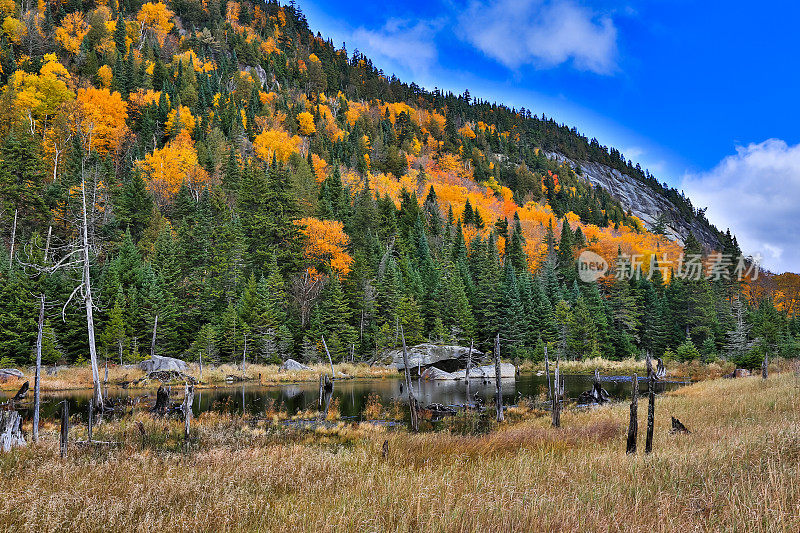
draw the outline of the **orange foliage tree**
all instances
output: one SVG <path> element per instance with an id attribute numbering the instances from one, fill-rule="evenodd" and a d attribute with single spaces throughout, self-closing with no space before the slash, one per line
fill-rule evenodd
<path id="1" fill-rule="evenodd" d="M 349 243 L 349 238 L 345 232 L 342 222 L 331 220 L 321 220 L 310 216 L 297 221 L 305 237 L 304 257 L 312 264 L 312 268 L 325 270 L 329 269 L 336 272 L 341 276 L 345 276 L 350 272 L 353 259 L 347 251 Z"/>
<path id="2" fill-rule="evenodd" d="M 115 154 L 121 146 L 128 132 L 126 121 L 128 116 L 127 111 L 127 104 L 122 98 L 119 92 L 112 92 L 105 88 L 101 89 L 90 87 L 77 90 L 77 99 L 79 111 L 79 120 L 83 135 L 88 136 L 89 142 L 88 148 L 103 154 Z"/>

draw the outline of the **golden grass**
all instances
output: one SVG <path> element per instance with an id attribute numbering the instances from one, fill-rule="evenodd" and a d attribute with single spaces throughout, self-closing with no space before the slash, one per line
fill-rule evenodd
<path id="1" fill-rule="evenodd" d="M 368 424 L 337 424 L 311 432 L 282 427 L 268 421 L 244 421 L 230 414 L 206 413 L 196 421 L 188 451 L 182 441 L 180 421 L 155 420 L 145 413 L 97 427 L 97 437 L 124 441 L 119 449 L 92 451 L 73 449 L 65 460 L 58 458 L 56 426 L 45 425 L 41 444 L 0 455 L 0 529 L 99 531 L 113 530 L 284 531 L 800 531 L 800 426 L 796 407 L 800 398 L 800 375 L 785 371 L 764 382 L 759 378 L 703 381 L 657 398 L 654 454 L 629 456 L 624 453 L 628 406 L 620 404 L 562 413 L 562 429 L 549 428 L 549 418 L 524 404 L 509 414 L 514 421 L 482 436 L 462 436 L 446 432 L 411 434 Z M 689 435 L 670 435 L 670 415 L 679 418 L 693 432 Z M 643 449 L 646 403 L 640 406 L 640 445 Z M 138 420 L 146 428 L 144 438 L 135 425 Z M 388 457 L 382 455 L 383 440 L 388 441 Z"/>
<path id="2" fill-rule="evenodd" d="M 321 364 L 311 365 L 311 370 L 295 371 L 281 371 L 279 365 L 247 364 L 245 375 L 246 379 L 266 384 L 296 382 L 318 381 L 321 374 L 331 372 L 330 364 Z M 91 367 L 87 364 L 60 369 L 56 375 L 48 375 L 43 367 L 40 386 L 43 391 L 56 391 L 86 389 L 92 389 L 92 376 Z M 334 365 L 337 379 L 352 378 L 376 378 L 399 377 L 399 372 L 392 366 L 372 366 L 362 363 L 338 363 Z M 228 375 L 242 377 L 241 366 L 228 364 L 214 366 L 204 365 L 202 381 L 197 387 L 214 386 L 225 382 Z M 108 384 L 114 385 L 124 381 L 132 382 L 145 376 L 143 372 L 137 368 L 126 368 L 110 364 L 108 368 Z M 15 391 L 27 380 L 33 386 L 34 374 L 31 368 L 25 368 L 25 378 L 10 380 L 0 385 L 0 390 Z M 146 381 L 139 385 L 131 384 L 131 388 L 157 388 L 161 383 L 157 381 Z M 187 373 L 198 379 L 200 378 L 199 364 L 191 363 Z M 99 379 L 104 380 L 105 370 L 101 365 Z"/>

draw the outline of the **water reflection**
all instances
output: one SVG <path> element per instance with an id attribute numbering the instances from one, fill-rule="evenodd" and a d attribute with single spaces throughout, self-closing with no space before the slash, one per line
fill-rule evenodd
<path id="1" fill-rule="evenodd" d="M 279 407 L 291 415 L 303 410 L 316 410 L 319 402 L 319 383 L 302 383 L 262 386 L 252 384 L 208 389 L 197 389 L 193 407 L 195 415 L 211 410 L 239 413 L 245 412 L 254 416 L 263 415 L 269 407 Z M 407 397 L 402 379 L 376 379 L 336 381 L 332 397 L 338 399 L 340 412 L 343 417 L 360 417 L 370 395 L 375 394 L 385 406 L 398 399 L 405 404 Z M 422 406 L 434 403 L 446 405 L 462 405 L 467 403 L 467 385 L 461 381 L 431 381 L 413 380 L 414 393 Z M 504 405 L 515 404 L 522 398 L 545 399 L 547 392 L 547 379 L 546 375 L 524 374 L 515 379 L 503 379 L 501 384 Z M 90 390 L 43 393 L 41 417 L 54 419 L 59 416 L 58 403 L 64 399 L 70 401 L 70 412 L 85 417 L 91 395 Z M 112 388 L 106 391 L 106 396 L 130 406 L 150 406 L 154 401 L 154 393 L 149 391 Z M 601 377 L 603 386 L 615 400 L 629 399 L 631 386 L 629 376 Z M 470 380 L 470 403 L 488 403 L 495 398 L 494 380 Z M 565 380 L 565 397 L 573 399 L 591 388 L 593 377 L 589 375 L 566 375 Z M 680 387 L 683 382 L 660 382 L 656 385 L 658 393 Z M 183 394 L 183 387 L 172 387 L 171 401 L 179 401 Z M 20 406 L 26 418 L 32 417 L 32 405 L 30 401 Z M 642 380 L 639 385 L 640 393 L 647 392 L 647 380 Z"/>

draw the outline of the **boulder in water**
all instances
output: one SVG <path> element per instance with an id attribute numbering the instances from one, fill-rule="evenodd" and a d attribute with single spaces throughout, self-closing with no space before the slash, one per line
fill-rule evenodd
<path id="1" fill-rule="evenodd" d="M 148 374 L 155 372 L 174 372 L 185 373 L 188 367 L 187 363 L 179 359 L 154 355 L 151 359 L 145 360 L 139 364 L 139 368 Z"/>

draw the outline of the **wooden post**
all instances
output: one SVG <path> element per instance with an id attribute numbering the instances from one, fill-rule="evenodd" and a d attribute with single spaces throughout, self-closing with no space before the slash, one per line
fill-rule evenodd
<path id="1" fill-rule="evenodd" d="M 410 371 L 408 366 L 407 349 L 402 326 L 400 326 L 400 332 L 402 340 L 402 349 L 404 365 L 406 386 L 408 394 L 411 418 L 411 426 L 413 431 L 417 432 L 419 428 L 417 407 L 411 383 Z"/>
<path id="2" fill-rule="evenodd" d="M 544 349 L 546 371 L 548 386 L 548 400 L 552 400 L 552 387 L 549 366 L 548 347 L 545 342 Z"/>
<path id="3" fill-rule="evenodd" d="M 652 446 L 654 426 L 655 393 L 655 374 L 651 372 L 648 381 L 648 411 L 647 428 L 645 449 L 645 453 L 648 454 L 652 452 Z"/>
<path id="4" fill-rule="evenodd" d="M 93 407 L 92 402 L 89 402 L 88 413 L 88 421 L 87 442 L 91 443 L 93 435 Z"/>
<path id="5" fill-rule="evenodd" d="M 183 406 L 183 410 L 185 421 L 185 440 L 189 440 L 191 419 L 193 415 L 192 408 L 194 393 L 194 387 L 187 382 L 185 385 L 185 394 Z"/>
<path id="6" fill-rule="evenodd" d="M 470 348 L 469 348 L 467 361 L 465 373 L 466 387 L 466 402 L 467 408 L 471 408 L 470 381 L 470 372 L 472 360 L 472 354 L 474 343 L 474 339 L 471 339 Z"/>
<path id="7" fill-rule="evenodd" d="M 40 383 L 42 352 L 43 330 L 45 303 L 45 297 L 43 293 L 40 294 L 40 305 L 38 327 L 38 331 L 36 343 L 36 363 L 34 385 L 34 410 L 33 419 L 32 438 L 33 442 L 38 442 L 40 414 Z"/>
<path id="8" fill-rule="evenodd" d="M 63 404 L 62 409 L 61 432 L 60 435 L 60 452 L 62 459 L 66 455 L 68 447 L 69 421 L 69 407 L 68 400 L 65 399 L 62 403 Z"/>
<path id="9" fill-rule="evenodd" d="M 764 358 L 762 362 L 762 379 L 766 380 L 768 377 L 768 364 L 769 364 L 767 351 L 765 349 L 765 353 Z"/>
<path id="10" fill-rule="evenodd" d="M 496 408 L 497 412 L 496 414 L 497 422 L 499 423 L 504 421 L 503 405 L 502 401 L 501 378 L 500 347 L 500 336 L 498 332 L 495 341 L 495 371 L 496 393 Z"/>
<path id="11" fill-rule="evenodd" d="M 629 454 L 635 454 L 637 447 L 638 419 L 638 376 L 634 373 L 632 377 L 632 400 L 630 406 L 630 415 L 628 433 L 626 451 Z"/>

